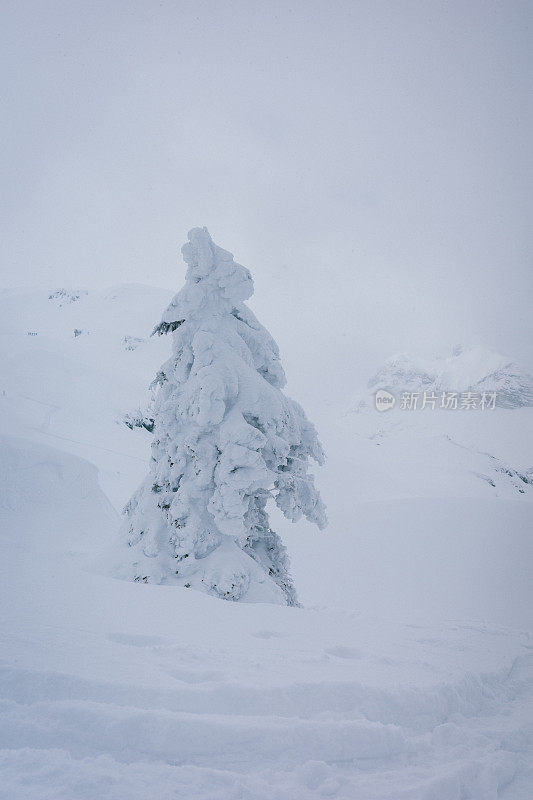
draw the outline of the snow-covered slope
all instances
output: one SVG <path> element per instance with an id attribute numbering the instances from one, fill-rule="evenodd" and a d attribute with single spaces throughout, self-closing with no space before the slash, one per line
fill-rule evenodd
<path id="1" fill-rule="evenodd" d="M 89 552 L 97 552 L 116 521 L 95 480 L 95 470 L 86 463 L 51 448 L 4 437 L 0 443 L 5 470 L 2 503 L 2 666 L 0 670 L 0 764 L 2 771 L 1 797 L 11 800 L 57 798 L 132 800 L 144 798 L 295 798 L 425 798 L 496 797 L 521 768 L 530 656 L 527 637 L 494 625 L 459 622 L 417 625 L 366 618 L 352 611 L 292 609 L 264 604 L 234 605 L 177 587 L 147 586 L 104 578 L 87 569 Z"/>
<path id="2" fill-rule="evenodd" d="M 73 561 L 79 568 L 85 557 L 93 558 L 95 550 L 104 546 L 116 529 L 117 513 L 103 493 L 98 483 L 98 471 L 92 464 L 51 447 L 11 436 L 0 436 L 0 524 L 2 532 L 3 554 L 8 549 L 17 553 L 23 560 L 21 572 L 14 572 L 14 577 L 20 579 L 24 570 L 33 567 L 43 569 L 43 562 Z"/>
<path id="3" fill-rule="evenodd" d="M 533 408 L 496 408 L 494 412 L 403 411 L 350 413 L 327 407 L 312 410 L 329 458 L 320 481 L 332 520 L 326 534 L 305 525 L 299 532 L 277 517 L 274 523 L 288 547 L 303 609 L 227 603 L 178 587 L 135 584 L 102 576 L 100 558 L 119 523 L 117 511 L 146 472 L 151 434 L 122 424 L 123 415 L 147 404 L 153 371 L 168 355 L 165 339 L 147 338 L 169 297 L 167 292 L 132 286 L 101 294 L 39 292 L 2 295 L 0 306 L 2 353 L 0 396 L 2 486 L 0 522 L 1 661 L 0 678 L 0 798 L 8 800 L 146 800 L 307 799 L 332 796 L 346 800 L 529 800 L 532 795 L 531 752 L 531 639 L 520 629 L 531 628 L 531 438 Z"/>
<path id="4" fill-rule="evenodd" d="M 118 287 L 102 293 L 66 289 L 28 292 L 5 292 L 0 295 L 0 392 L 0 431 L 23 435 L 58 447 L 87 459 L 98 465 L 103 488 L 119 508 L 125 503 L 136 480 L 140 483 L 149 456 L 145 438 L 139 430 L 130 431 L 121 423 L 126 414 L 136 414 L 150 403 L 149 387 L 156 366 L 168 356 L 168 344 L 158 337 L 150 337 L 153 326 L 171 297 L 171 292 L 135 284 Z"/>

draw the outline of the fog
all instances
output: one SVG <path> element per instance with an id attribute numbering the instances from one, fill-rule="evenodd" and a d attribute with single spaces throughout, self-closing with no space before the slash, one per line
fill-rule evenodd
<path id="1" fill-rule="evenodd" d="M 394 351 L 446 354 L 454 343 L 482 344 L 531 364 L 531 286 L 532 3 L 502 2 L 117 2 L 4 2 L 2 15 L 3 137 L 2 261 L 4 286 L 26 285 L 99 287 L 138 281 L 178 290 L 185 274 L 179 251 L 189 227 L 206 225 L 214 239 L 253 271 L 256 287 L 253 308 L 279 342 L 288 374 L 305 371 L 308 391 L 348 394 L 360 375 Z"/>

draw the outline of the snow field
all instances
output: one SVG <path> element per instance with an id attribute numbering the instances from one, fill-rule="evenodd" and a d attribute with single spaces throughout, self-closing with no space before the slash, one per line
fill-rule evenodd
<path id="1" fill-rule="evenodd" d="M 168 298 L 154 297 L 154 309 L 142 310 L 151 293 L 130 286 L 99 297 L 83 297 L 59 308 L 57 299 L 7 297 L 3 305 L 4 354 L 0 454 L 0 798 L 6 800 L 299 800 L 328 797 L 348 800 L 530 800 L 533 792 L 532 660 L 531 625 L 531 502 L 529 485 L 519 494 L 515 472 L 526 474 L 530 464 L 530 409 L 497 409 L 492 418 L 347 415 L 329 408 L 312 411 L 329 457 L 319 482 L 332 519 L 327 533 L 314 533 L 307 523 L 292 528 L 274 513 L 274 524 L 290 550 L 293 576 L 305 608 L 227 603 L 181 587 L 133 584 L 102 575 L 101 555 L 119 527 L 118 509 L 145 473 L 150 437 L 144 430 L 129 430 L 116 419 L 150 395 L 142 393 L 161 357 L 158 338 L 127 351 L 122 341 L 126 334 L 141 338 Z M 73 328 L 92 330 L 74 339 Z M 27 338 L 26 326 L 42 332 Z"/>

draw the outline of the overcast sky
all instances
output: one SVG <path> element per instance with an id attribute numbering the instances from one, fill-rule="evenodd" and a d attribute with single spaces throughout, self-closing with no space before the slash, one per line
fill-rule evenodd
<path id="1" fill-rule="evenodd" d="M 214 239 L 252 270 L 256 284 L 254 308 L 276 338 L 306 340 L 289 348 L 294 367 L 311 346 L 324 353 L 341 348 L 350 365 L 362 342 L 379 357 L 392 349 L 445 352 L 454 342 L 488 345 L 525 361 L 531 358 L 532 233 L 531 212 L 533 2 L 487 0 L 306 2 L 144 2 L 126 1 L 4 2 L 1 22 L 4 131 L 2 138 L 2 263 L 5 286 L 26 285 L 103 287 L 133 281 L 178 289 L 184 279 L 179 249 L 190 226 L 207 225 Z"/>

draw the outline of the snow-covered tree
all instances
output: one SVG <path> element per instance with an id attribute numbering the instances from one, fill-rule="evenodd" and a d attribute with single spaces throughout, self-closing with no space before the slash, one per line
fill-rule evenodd
<path id="1" fill-rule="evenodd" d="M 254 292 L 250 271 L 235 262 L 231 254 L 214 244 L 206 228 L 192 229 L 181 252 L 188 266 L 185 285 L 174 298 L 153 333 L 172 334 L 172 354 L 153 381 L 158 388 L 153 415 L 155 419 L 150 473 L 127 505 L 123 533 L 129 547 L 123 576 L 138 581 L 173 584 L 200 589 L 223 599 L 297 604 L 288 568 L 288 557 L 279 537 L 270 527 L 266 504 L 272 497 L 285 516 L 294 522 L 304 516 L 321 528 L 326 524 L 325 510 L 308 469 L 310 457 L 321 465 L 324 456 L 314 428 L 300 406 L 282 393 L 285 380 L 276 343 L 244 303 Z"/>

